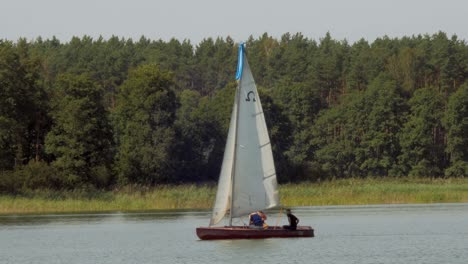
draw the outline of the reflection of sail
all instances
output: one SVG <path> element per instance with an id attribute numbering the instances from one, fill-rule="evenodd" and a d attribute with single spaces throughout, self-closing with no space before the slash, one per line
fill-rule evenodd
<path id="1" fill-rule="evenodd" d="M 271 208 L 279 205 L 279 199 L 276 176 L 271 146 L 260 100 L 252 74 L 242 44 L 239 49 L 239 59 L 236 77 L 239 81 L 231 119 L 219 182 L 216 200 L 210 225 L 218 223 L 229 210 L 232 203 L 231 217 L 240 217 L 248 214 L 253 211 Z"/>

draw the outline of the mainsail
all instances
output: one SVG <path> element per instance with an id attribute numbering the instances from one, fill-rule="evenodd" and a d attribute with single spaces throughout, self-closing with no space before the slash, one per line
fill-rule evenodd
<path id="1" fill-rule="evenodd" d="M 259 96 L 244 50 L 243 43 L 239 47 L 239 57 L 236 77 L 238 84 L 234 106 L 232 111 L 230 124 L 218 186 L 217 194 L 210 225 L 215 225 L 230 211 L 230 219 L 246 215 L 253 211 L 266 209 L 275 207 L 279 205 L 279 197 L 277 187 L 277 182 L 271 145 Z"/>

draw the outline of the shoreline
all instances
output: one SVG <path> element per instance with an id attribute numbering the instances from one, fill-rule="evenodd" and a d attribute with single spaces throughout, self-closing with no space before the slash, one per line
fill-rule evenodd
<path id="1" fill-rule="evenodd" d="M 151 211 L 156 210 L 187 210 L 192 209 L 203 210 L 210 210 L 216 196 L 216 185 L 187 185 L 143 187 L 128 186 L 114 191 L 55 191 L 47 190 L 31 191 L 21 195 L 0 195 L 0 215 L 42 214 L 53 213 L 98 213 Z M 313 183 L 290 183 L 280 185 L 280 199 L 283 207 L 318 206 L 373 205 L 386 204 L 420 204 L 443 203 L 468 203 L 468 178 L 430 179 L 389 178 L 385 179 L 368 178 L 366 179 L 345 179 Z"/>

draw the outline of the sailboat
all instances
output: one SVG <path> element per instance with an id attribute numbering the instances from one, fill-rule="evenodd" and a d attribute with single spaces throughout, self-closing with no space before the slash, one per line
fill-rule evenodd
<path id="1" fill-rule="evenodd" d="M 314 230 L 309 226 L 298 226 L 296 230 L 288 230 L 278 226 L 272 226 L 262 229 L 254 229 L 245 224 L 241 225 L 233 225 L 233 219 L 242 222 L 242 218 L 255 211 L 276 208 L 280 207 L 277 181 L 271 145 L 263 111 L 255 82 L 246 57 L 244 44 L 240 43 L 236 79 L 238 83 L 234 104 L 232 111 L 228 134 L 213 212 L 209 226 L 196 228 L 197 235 L 201 240 L 218 239 L 240 239 L 286 237 L 314 237 Z M 226 226 L 215 226 L 227 217 L 230 223 Z"/>

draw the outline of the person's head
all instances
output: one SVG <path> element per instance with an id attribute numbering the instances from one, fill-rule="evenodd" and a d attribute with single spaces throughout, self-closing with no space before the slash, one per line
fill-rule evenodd
<path id="1" fill-rule="evenodd" d="M 286 209 L 287 214 L 291 214 L 291 209 Z"/>
<path id="2" fill-rule="evenodd" d="M 266 218 L 267 218 L 264 212 L 262 211 L 258 211 L 258 213 L 261 217 L 264 221 Z"/>

